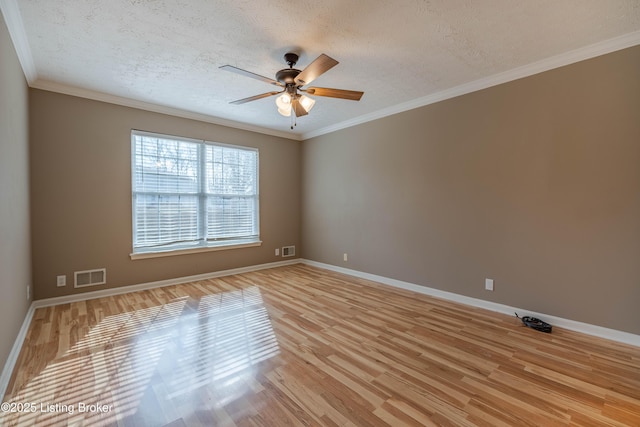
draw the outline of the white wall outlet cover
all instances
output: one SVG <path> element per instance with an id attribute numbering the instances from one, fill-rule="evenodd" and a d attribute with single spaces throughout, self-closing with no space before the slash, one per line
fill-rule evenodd
<path id="1" fill-rule="evenodd" d="M 491 291 L 495 290 L 494 289 L 494 283 L 493 279 L 485 279 L 485 289 Z"/>

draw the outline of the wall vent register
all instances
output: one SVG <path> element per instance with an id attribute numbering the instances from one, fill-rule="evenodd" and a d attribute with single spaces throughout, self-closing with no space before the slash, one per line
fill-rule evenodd
<path id="1" fill-rule="evenodd" d="M 74 287 L 76 288 L 106 284 L 106 268 L 101 268 L 103 269 L 98 269 L 74 272 Z"/>
<path id="2" fill-rule="evenodd" d="M 295 246 L 286 246 L 282 248 L 282 257 L 288 257 L 295 256 Z"/>

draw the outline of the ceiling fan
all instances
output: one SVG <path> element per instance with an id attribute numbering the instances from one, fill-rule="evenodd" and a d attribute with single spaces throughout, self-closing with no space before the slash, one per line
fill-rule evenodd
<path id="1" fill-rule="evenodd" d="M 291 130 L 295 124 L 294 117 L 301 117 L 308 114 L 315 103 L 313 99 L 304 94 L 359 101 L 364 93 L 360 91 L 315 87 L 302 88 L 339 63 L 339 62 L 323 53 L 318 57 L 302 71 L 294 67 L 299 58 L 298 54 L 290 52 L 284 55 L 284 59 L 290 67 L 277 71 L 275 80 L 229 65 L 222 65 L 221 69 L 259 80 L 283 88 L 279 91 L 273 91 L 229 102 L 238 105 L 276 95 L 280 95 L 276 100 L 278 111 L 283 116 L 292 117 Z"/>

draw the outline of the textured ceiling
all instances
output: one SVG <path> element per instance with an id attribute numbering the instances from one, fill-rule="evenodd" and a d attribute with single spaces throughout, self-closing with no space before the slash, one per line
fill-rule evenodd
<path id="1" fill-rule="evenodd" d="M 9 28 L 15 45 L 23 43 L 21 61 L 25 69 L 31 60 L 31 73 L 25 72 L 31 86 L 124 103 L 139 102 L 209 117 L 213 121 L 299 139 L 403 109 L 399 106 L 424 104 L 435 94 L 455 93 L 455 88 L 473 88 L 473 82 L 491 82 L 491 77 L 587 48 L 592 57 L 599 52 L 593 47 L 609 41 L 610 50 L 640 43 L 640 1 L 636 0 L 393 0 L 233 0 L 2 0 L 3 15 L 13 17 Z M 294 131 L 289 131 L 289 119 L 277 114 L 274 96 L 243 105 L 229 105 L 230 101 L 274 90 L 271 85 L 218 69 L 226 63 L 269 77 L 286 65 L 281 56 L 290 49 L 302 53 L 297 68 L 303 68 L 323 52 L 341 63 L 313 82 L 313 86 L 358 90 L 366 92 L 360 102 L 319 97 L 310 115 L 300 118 Z"/>

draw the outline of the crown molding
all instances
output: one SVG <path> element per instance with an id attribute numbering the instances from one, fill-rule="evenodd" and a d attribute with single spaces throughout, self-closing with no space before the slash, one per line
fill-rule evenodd
<path id="1" fill-rule="evenodd" d="M 94 100 L 153 112 L 220 125 L 227 127 L 259 133 L 283 138 L 292 140 L 301 141 L 301 135 L 266 128 L 225 119 L 200 113 L 162 105 L 109 94 L 54 82 L 39 79 L 30 84 L 31 88 L 49 91 Z"/>
<path id="2" fill-rule="evenodd" d="M 500 73 L 480 79 L 380 110 L 344 121 L 316 130 L 300 134 L 295 134 L 234 121 L 186 110 L 146 102 L 38 79 L 35 65 L 16 0 L 0 0 L 0 7 L 25 76 L 30 87 L 66 94 L 149 111 L 181 117 L 292 140 L 301 141 L 400 113 L 501 84 L 634 46 L 640 45 L 640 30 L 557 55 Z"/>
<path id="3" fill-rule="evenodd" d="M 35 65 L 26 34 L 19 8 L 15 0 L 0 0 L 0 8 L 6 24 L 24 74 L 29 85 L 37 79 L 37 74 Z"/>
<path id="4" fill-rule="evenodd" d="M 640 30 L 630 33 L 537 61 L 529 64 L 451 88 L 403 103 L 367 114 L 320 129 L 302 134 L 302 141 L 312 138 L 371 121 L 432 104 L 452 98 L 551 70 L 613 52 L 635 46 L 640 44 Z"/>

